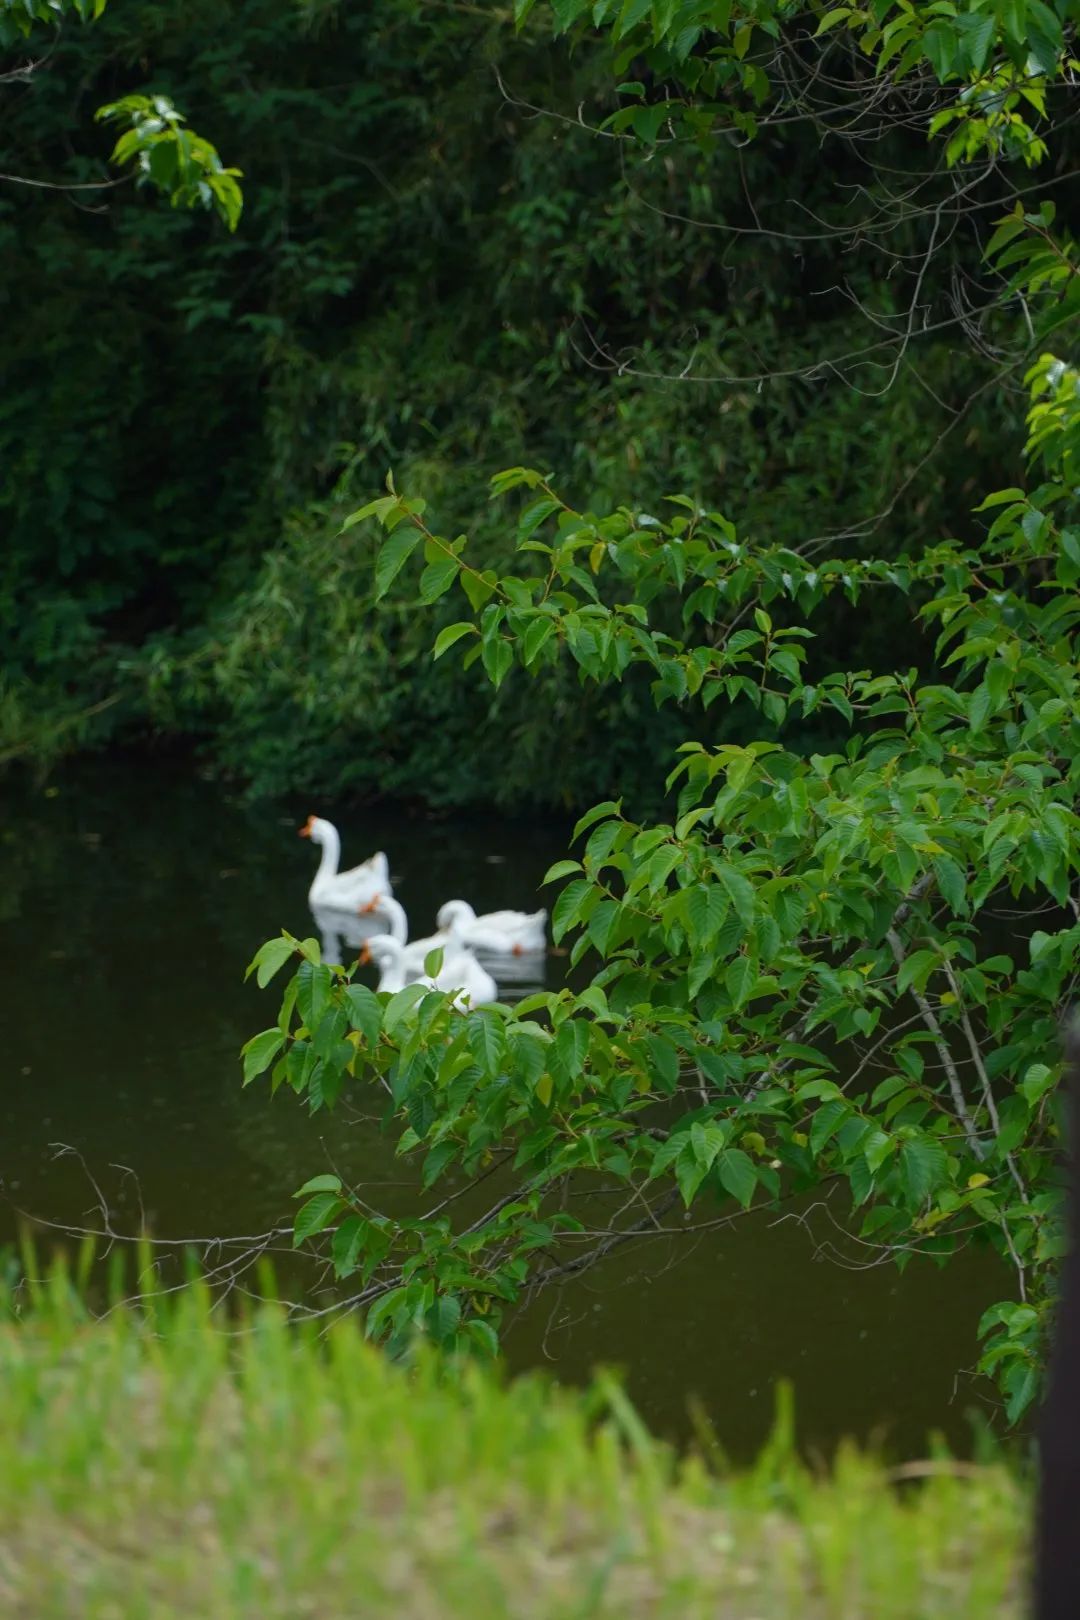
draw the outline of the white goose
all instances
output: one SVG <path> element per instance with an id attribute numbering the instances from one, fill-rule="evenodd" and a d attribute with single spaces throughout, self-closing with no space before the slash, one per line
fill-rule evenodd
<path id="1" fill-rule="evenodd" d="M 337 829 L 328 821 L 312 815 L 298 833 L 323 848 L 320 864 L 308 892 L 309 903 L 312 907 L 327 906 L 346 909 L 355 912 L 363 905 L 382 895 L 389 895 L 391 891 L 388 862 L 384 853 L 378 852 L 363 863 L 345 872 L 338 872 L 341 844 Z"/>
<path id="2" fill-rule="evenodd" d="M 422 970 L 427 955 L 433 950 L 451 946 L 450 934 L 444 930 L 417 940 L 409 941 L 407 916 L 403 906 L 389 894 L 380 894 L 359 909 L 361 917 L 373 914 L 385 919 L 387 926 L 385 931 L 401 948 L 403 961 L 407 969 Z M 454 944 L 455 951 L 459 952 L 465 948 L 464 941 L 457 940 Z"/>
<path id="3" fill-rule="evenodd" d="M 447 901 L 438 911 L 437 924 L 452 940 L 482 952 L 516 956 L 546 951 L 547 946 L 545 926 L 547 912 L 543 909 L 530 913 L 513 910 L 502 910 L 477 916 L 471 905 L 463 899 Z"/>
<path id="4" fill-rule="evenodd" d="M 359 957 L 361 963 L 374 962 L 379 970 L 379 990 L 394 993 L 411 983 L 422 983 L 435 990 L 446 991 L 457 990 L 453 1005 L 460 1011 L 497 1001 L 498 993 L 495 981 L 468 951 L 458 949 L 447 956 L 436 974 L 429 974 L 407 962 L 405 948 L 390 934 L 378 934 L 366 941 Z"/>

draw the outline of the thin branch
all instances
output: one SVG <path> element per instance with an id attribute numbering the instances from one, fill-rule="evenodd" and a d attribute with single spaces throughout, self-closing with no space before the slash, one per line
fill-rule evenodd
<path id="1" fill-rule="evenodd" d="M 924 995 L 912 986 L 911 992 L 924 1022 L 934 1039 L 934 1043 L 946 1075 L 956 1114 L 962 1125 L 972 1151 L 977 1158 L 983 1158 L 983 1147 L 968 1110 L 958 1071 L 937 1017 Z M 904 944 L 894 925 L 885 934 L 898 969 L 906 959 Z"/>
<path id="2" fill-rule="evenodd" d="M 983 1060 L 982 1053 L 963 1000 L 959 983 L 955 975 L 951 962 L 946 958 L 944 962 L 944 970 L 957 1004 L 961 1024 L 983 1092 L 995 1137 L 1000 1137 L 1000 1122 L 990 1080 Z M 1018 1190 L 1021 1199 L 1025 1204 L 1029 1203 L 1028 1195 L 1012 1154 L 1006 1153 L 1006 1162 Z"/>

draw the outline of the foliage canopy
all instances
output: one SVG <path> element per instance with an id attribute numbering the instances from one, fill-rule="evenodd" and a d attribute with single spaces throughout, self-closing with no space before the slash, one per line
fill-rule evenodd
<path id="1" fill-rule="evenodd" d="M 898 554 L 832 552 L 744 534 L 732 517 L 679 493 L 653 513 L 630 504 L 576 511 L 550 476 L 519 466 L 493 479 L 498 502 L 523 492 L 513 555 L 497 569 L 430 524 L 424 499 L 389 490 L 348 519 L 382 526 L 373 570 L 377 598 L 411 578 L 421 604 L 458 592 L 469 613 L 438 631 L 433 655 L 480 665 L 490 684 L 569 665 L 582 683 L 615 687 L 640 670 L 657 702 L 699 725 L 717 704 L 753 715 L 739 742 L 682 741 L 671 762 L 668 817 L 644 822 L 607 800 L 578 822 L 579 852 L 554 866 L 553 933 L 588 971 L 585 987 L 458 1015 L 449 996 L 414 984 L 388 998 L 321 962 L 315 941 L 268 941 L 251 964 L 261 983 L 292 966 L 278 1022 L 245 1048 L 245 1081 L 267 1072 L 321 1109 L 356 1082 L 385 1090 L 401 1153 L 420 1157 L 427 1189 L 454 1173 L 466 1183 L 411 1219 L 391 1219 L 331 1175 L 307 1183 L 296 1222 L 297 1243 L 327 1235 L 338 1276 L 357 1275 L 369 1333 L 404 1345 L 418 1329 L 442 1344 L 493 1348 L 502 1310 L 523 1294 L 600 1260 L 617 1245 L 668 1230 L 699 1230 L 742 1209 L 839 1182 L 850 1194 L 852 1235 L 873 1256 L 946 1258 L 971 1239 L 992 1243 L 1012 1267 L 1017 1294 L 985 1315 L 982 1368 L 998 1377 L 1012 1421 L 1034 1398 L 1061 1240 L 1054 1162 L 1060 1136 L 1058 1025 L 1080 967 L 1077 626 L 1080 543 L 1074 478 L 1080 433 L 1080 373 L 1046 348 L 1077 310 L 1077 259 L 1050 206 L 1017 207 L 999 220 L 986 250 L 1028 351 L 1027 480 L 982 500 L 984 533 L 972 542 L 919 538 Z M 715 98 L 742 74 L 758 27 L 718 6 L 593 6 L 581 29 L 610 27 L 623 60 L 647 63 L 654 96 L 700 140 L 731 116 L 744 136 L 757 131 Z M 1042 89 L 1064 68 L 1035 40 L 1019 65 L 1007 24 L 985 36 L 937 5 L 910 12 L 915 32 L 888 77 L 893 93 L 926 57 L 939 84 L 1022 72 Z M 817 656 L 815 628 L 841 597 L 854 607 L 885 595 L 935 638 L 924 667 L 835 669 Z M 980 124 L 977 149 L 1033 162 L 1035 141 L 999 124 L 962 88 L 960 117 Z M 800 721 L 824 711 L 845 736 L 833 751 L 798 746 Z M 869 71 L 883 72 L 893 35 L 871 33 Z M 712 20 L 716 40 L 676 32 L 687 14 Z M 954 54 L 937 63 L 928 35 L 948 27 Z M 778 14 L 764 9 L 764 35 L 785 44 Z M 561 28 L 586 14 L 572 3 L 554 8 Z"/>
<path id="2" fill-rule="evenodd" d="M 614 687 L 579 687 L 566 665 L 544 664 L 538 689 L 515 668 L 497 692 L 428 657 L 432 636 L 404 572 L 377 602 L 360 530 L 338 540 L 338 525 L 393 466 L 402 486 L 425 493 L 486 568 L 505 556 L 504 512 L 476 500 L 485 476 L 514 461 L 553 469 L 576 504 L 601 511 L 627 500 L 651 510 L 673 489 L 737 513 L 742 532 L 779 542 L 898 554 L 911 521 L 952 533 L 1003 460 L 1018 477 L 1015 325 L 980 254 L 992 219 L 1012 205 L 1014 182 L 991 164 L 962 181 L 973 208 L 961 211 L 918 119 L 893 118 L 821 135 L 795 108 L 737 147 L 726 134 L 646 143 L 632 127 L 593 132 L 643 101 L 614 87 L 606 37 L 580 28 L 551 40 L 546 6 L 515 36 L 504 16 L 385 0 L 368 7 L 297 7 L 252 0 L 222 25 L 218 7 L 110 5 L 91 28 L 65 27 L 28 86 L 2 89 L 11 167 L 52 179 L 100 181 L 108 148 L 93 154 L 93 108 L 166 92 L 250 179 L 242 228 L 154 206 L 132 186 L 117 186 L 88 212 L 32 188 L 0 187 L 0 254 L 11 329 L 0 430 L 6 546 L 0 564 L 0 755 L 38 755 L 133 732 L 196 736 L 219 765 L 263 790 L 414 794 L 418 780 L 443 801 L 586 805 L 599 792 L 645 802 L 659 780 L 648 762 L 682 741 L 678 712 L 653 706 L 643 670 Z M 856 613 L 841 604 L 821 644 L 839 669 L 908 630 L 882 592 Z M 709 712 L 704 741 L 740 740 L 740 719 L 722 704 Z M 559 719 L 564 767 L 557 782 L 547 767 L 546 715 Z M 73 86 L 86 106 L 84 155 L 69 156 Z M 831 749 L 843 735 L 816 715 L 806 738 Z M 918 174 L 918 192 L 896 212 L 896 172 Z M 648 106 L 674 92 L 642 65 Z M 38 605 L 32 624 L 12 606 L 30 594 Z"/>

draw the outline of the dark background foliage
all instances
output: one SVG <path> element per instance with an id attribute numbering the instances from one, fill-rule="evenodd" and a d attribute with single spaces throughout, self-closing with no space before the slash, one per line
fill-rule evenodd
<path id="1" fill-rule="evenodd" d="M 406 0 L 298 7 L 275 0 L 113 5 L 93 28 L 66 28 L 26 83 L 0 85 L 3 169 L 56 182 L 101 178 L 109 141 L 91 120 L 101 102 L 131 90 L 164 89 L 245 176 L 246 211 L 234 237 L 211 217 L 176 213 L 125 183 L 103 192 L 58 192 L 0 183 L 0 316 L 5 330 L 0 418 L 0 757 L 37 758 L 122 737 L 193 740 L 216 767 L 261 790 L 415 794 L 434 802 L 557 805 L 642 788 L 682 735 L 677 713 L 656 713 L 644 679 L 611 693 L 583 692 L 566 670 L 509 681 L 494 698 L 480 673 L 430 662 L 437 621 L 402 588 L 376 608 L 371 599 L 372 536 L 338 525 L 394 471 L 398 486 L 427 496 L 441 531 L 468 530 L 487 557 L 505 551 L 506 511 L 487 502 L 486 478 L 515 462 L 544 467 L 577 505 L 654 504 L 678 490 L 725 511 L 746 531 L 797 546 L 851 527 L 854 552 L 872 515 L 876 550 L 966 529 L 972 500 L 1016 471 L 1021 409 L 955 320 L 960 303 L 981 299 L 978 213 L 946 232 L 922 281 L 914 341 L 841 367 L 821 364 L 881 337 L 866 309 L 901 331 L 926 244 L 926 219 L 896 226 L 887 249 L 818 226 L 840 208 L 872 210 L 892 170 L 929 165 L 922 132 L 890 137 L 870 174 L 858 152 L 777 128 L 743 150 L 645 152 L 591 131 L 611 108 L 609 64 L 536 35 L 519 42 L 502 13 Z M 889 667 L 911 650 L 880 610 L 837 608 L 819 658 Z M 739 726 L 739 716 L 712 712 L 713 736 Z"/>

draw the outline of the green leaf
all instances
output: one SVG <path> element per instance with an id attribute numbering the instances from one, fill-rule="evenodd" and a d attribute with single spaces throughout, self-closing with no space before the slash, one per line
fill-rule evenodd
<path id="1" fill-rule="evenodd" d="M 715 1121 L 709 1121 L 705 1123 L 696 1122 L 691 1126 L 690 1137 L 692 1151 L 699 1164 L 709 1169 L 724 1145 L 727 1134 L 726 1129 Z"/>
<path id="2" fill-rule="evenodd" d="M 874 1174 L 865 1158 L 861 1156 L 851 1161 L 847 1168 L 848 1177 L 852 1192 L 853 1203 L 856 1207 L 865 1201 L 873 1189 Z"/>
<path id="3" fill-rule="evenodd" d="M 584 1009 L 592 1012 L 597 1019 L 611 1018 L 610 1009 L 604 989 L 599 985 L 594 983 L 586 987 L 577 997 L 577 1005 L 579 1010 Z"/>
<path id="4" fill-rule="evenodd" d="M 721 1152 L 717 1161 L 717 1169 L 721 1185 L 746 1209 L 752 1201 L 757 1181 L 757 1172 L 751 1159 L 745 1152 L 737 1148 L 728 1148 Z"/>
<path id="5" fill-rule="evenodd" d="M 851 16 L 851 9 L 848 5 L 830 9 L 822 17 L 815 32 L 815 38 L 828 31 Z"/>
<path id="6" fill-rule="evenodd" d="M 1074 529 L 1066 528 L 1060 531 L 1059 537 L 1062 550 L 1072 563 L 1080 567 L 1080 534 Z"/>
<path id="7" fill-rule="evenodd" d="M 838 1129 L 850 1112 L 850 1105 L 843 1099 L 835 1099 L 826 1103 L 815 1112 L 809 1135 L 809 1140 L 812 1153 L 818 1155 L 830 1138 Z"/>
<path id="8" fill-rule="evenodd" d="M 409 983 L 401 990 L 392 995 L 383 1012 L 383 1029 L 388 1036 L 393 1035 L 412 1013 L 420 1000 L 430 993 L 430 988 L 421 982 Z"/>
<path id="9" fill-rule="evenodd" d="M 437 1112 L 437 1105 L 431 1087 L 424 1083 L 411 1093 L 406 1104 L 406 1109 L 412 1129 L 418 1141 L 424 1141 L 434 1122 Z"/>
<path id="10" fill-rule="evenodd" d="M 541 881 L 543 886 L 560 878 L 582 870 L 581 862 L 573 859 L 563 859 L 553 864 L 547 871 Z"/>
<path id="11" fill-rule="evenodd" d="M 1028 1068 L 1017 1088 L 1033 1110 L 1043 1097 L 1056 1083 L 1056 1071 L 1043 1064 L 1034 1064 Z"/>
<path id="12" fill-rule="evenodd" d="M 967 29 L 964 40 L 965 49 L 972 67 L 976 73 L 981 74 L 986 64 L 994 36 L 995 20 L 992 13 L 986 12 L 979 16 L 973 18 L 971 26 Z"/>
<path id="13" fill-rule="evenodd" d="M 340 1046 L 347 1023 L 346 1010 L 339 1004 L 331 1004 L 327 1009 L 313 1034 L 312 1047 L 318 1057 L 329 1062 Z M 344 1051 L 351 1058 L 351 1047 L 345 1046 Z"/>
<path id="14" fill-rule="evenodd" d="M 355 1271 L 369 1228 L 369 1222 L 360 1216 L 352 1215 L 342 1221 L 331 1239 L 331 1252 L 335 1273 L 339 1279 L 347 1277 Z"/>
<path id="15" fill-rule="evenodd" d="M 474 1316 L 466 1320 L 462 1330 L 482 1353 L 492 1358 L 498 1356 L 499 1342 L 495 1329 L 489 1321 Z"/>
<path id="16" fill-rule="evenodd" d="M 953 71 L 956 51 L 956 35 L 947 22 L 940 20 L 932 23 L 923 36 L 923 51 L 940 83 L 944 83 Z"/>
<path id="17" fill-rule="evenodd" d="M 446 1293 L 437 1299 L 428 1316 L 428 1330 L 435 1343 L 445 1346 L 454 1339 L 461 1321 L 462 1312 L 460 1302 L 456 1296 Z"/>
<path id="18" fill-rule="evenodd" d="M 734 1006 L 739 1009 L 748 998 L 757 980 L 757 969 L 750 957 L 739 953 L 730 963 L 725 974 L 725 986 Z"/>
<path id="19" fill-rule="evenodd" d="M 256 981 L 260 989 L 264 988 L 285 963 L 292 957 L 296 950 L 296 944 L 292 937 L 268 940 L 259 949 L 246 970 L 245 978 L 249 977 L 253 970 L 256 970 Z"/>
<path id="20" fill-rule="evenodd" d="M 745 925 L 749 927 L 753 925 L 756 909 L 756 898 L 754 886 L 743 874 L 730 865 L 723 865 L 718 870 L 718 877 L 729 895 L 737 913 Z"/>
<path id="21" fill-rule="evenodd" d="M 591 884 L 587 879 L 583 878 L 570 882 L 559 895 L 552 910 L 552 938 L 557 945 L 569 929 L 577 920 L 580 906 L 586 895 L 590 892 Z"/>
<path id="22" fill-rule="evenodd" d="M 550 1066 L 562 1077 L 571 1082 L 582 1074 L 589 1047 L 589 1025 L 582 1019 L 567 1020 L 560 1026 L 551 1045 L 549 1058 Z"/>
<path id="23" fill-rule="evenodd" d="M 629 115 L 629 122 L 635 133 L 644 143 L 651 145 L 655 143 L 660 129 L 671 116 L 672 108 L 668 102 L 663 100 L 650 105 L 639 107 Z"/>
<path id="24" fill-rule="evenodd" d="M 646 1047 L 653 1070 L 660 1083 L 660 1089 L 671 1095 L 674 1091 L 678 1082 L 679 1064 L 678 1052 L 672 1041 L 659 1034 L 650 1034 L 646 1039 Z"/>
<path id="25" fill-rule="evenodd" d="M 904 961 L 899 968 L 896 981 L 898 994 L 903 994 L 907 989 L 912 988 L 921 993 L 925 988 L 930 975 L 939 964 L 939 957 L 937 951 L 930 949 L 924 949 L 912 953 Z"/>
<path id="26" fill-rule="evenodd" d="M 293 1196 L 300 1197 L 319 1192 L 332 1192 L 339 1195 L 343 1186 L 338 1175 L 328 1174 L 320 1174 L 310 1179 L 301 1186 Z"/>
<path id="27" fill-rule="evenodd" d="M 507 1048 L 503 1025 L 495 1014 L 484 1010 L 478 1010 L 469 1014 L 466 1020 L 466 1036 L 469 1047 L 481 1067 L 488 1076 L 495 1077 L 506 1060 Z"/>
<path id="28" fill-rule="evenodd" d="M 284 1035 L 288 1035 L 296 1003 L 298 987 L 295 976 L 286 984 L 278 1014 L 278 1027 Z"/>
<path id="29" fill-rule="evenodd" d="M 476 625 L 467 621 L 461 621 L 445 627 L 440 631 L 435 640 L 433 652 L 433 659 L 438 659 L 459 640 L 466 635 L 478 633 Z"/>
<path id="30" fill-rule="evenodd" d="M 1034 1401 L 1040 1386 L 1040 1374 L 1036 1366 L 1025 1360 L 1010 1368 L 1004 1379 L 1004 1387 L 1006 1394 L 1006 1417 L 1010 1424 L 1017 1423 Z"/>
<path id="31" fill-rule="evenodd" d="M 316 1193 L 297 1213 L 294 1224 L 294 1247 L 299 1247 L 303 1242 L 324 1230 L 346 1206 L 341 1198 L 331 1190 Z"/>
<path id="32" fill-rule="evenodd" d="M 514 1067 L 516 1074 L 527 1087 L 535 1087 L 546 1069 L 549 1041 L 525 1028 L 512 1024 L 507 1028 L 508 1044 L 508 1059 Z"/>
<path id="33" fill-rule="evenodd" d="M 878 1108 L 882 1106 L 899 1092 L 909 1088 L 909 1079 L 906 1075 L 896 1074 L 888 1077 L 874 1088 L 871 1098 L 872 1107 Z"/>
<path id="34" fill-rule="evenodd" d="M 1031 50 L 1041 72 L 1048 75 L 1054 73 L 1063 44 L 1062 24 L 1054 11 L 1041 0 L 1027 0 L 1027 35 Z"/>
<path id="35" fill-rule="evenodd" d="M 312 965 L 308 960 L 301 964 L 297 974 L 297 1002 L 301 1017 L 308 1030 L 313 1030 L 318 1024 L 330 1001 L 333 981 L 331 970 L 326 964 Z"/>
<path id="36" fill-rule="evenodd" d="M 429 1189 L 459 1152 L 459 1144 L 451 1138 L 440 1142 L 430 1150 L 425 1158 L 422 1179 L 422 1185 L 425 1190 Z"/>
<path id="37" fill-rule="evenodd" d="M 705 886 L 695 886 L 684 891 L 688 932 L 691 943 L 695 949 L 715 937 L 728 906 L 719 886 L 711 884 Z"/>
<path id="38" fill-rule="evenodd" d="M 245 1086 L 267 1069 L 284 1045 L 284 1038 L 279 1028 L 272 1028 L 264 1031 L 252 1037 L 241 1049 L 243 1062 L 243 1082 Z"/>
<path id="39" fill-rule="evenodd" d="M 526 667 L 531 667 L 545 644 L 555 632 L 555 621 L 550 615 L 544 614 L 533 619 L 526 629 L 522 640 L 523 660 Z"/>
<path id="40" fill-rule="evenodd" d="M 654 0 L 623 0 L 622 9 L 613 31 L 613 37 L 617 41 L 633 30 L 650 12 Z M 581 11 L 585 10 L 585 4 L 580 4 L 577 9 Z M 560 0 L 560 4 L 566 4 L 566 0 Z"/>
<path id="41" fill-rule="evenodd" d="M 992 694 L 988 686 L 984 683 L 978 686 L 969 696 L 967 707 L 969 723 L 973 733 L 978 733 L 984 726 L 992 710 L 993 704 Z"/>
<path id="42" fill-rule="evenodd" d="M 375 516 L 381 521 L 385 516 L 397 503 L 396 494 L 375 498 L 347 516 L 343 522 L 341 532 L 346 532 L 354 526 L 370 517 Z"/>
<path id="43" fill-rule="evenodd" d="M 574 827 L 572 837 L 576 841 L 590 827 L 596 822 L 606 817 L 616 817 L 621 816 L 622 800 L 614 801 L 605 801 L 593 807 L 580 818 Z"/>
<path id="44" fill-rule="evenodd" d="M 973 511 L 979 513 L 1000 506 L 1024 501 L 1026 497 L 1025 491 L 1017 487 L 1011 487 L 989 494 Z M 988 245 L 987 253 L 989 257 L 1017 231 L 1025 228 L 1023 220 L 1017 221 L 1010 218 L 1001 225 Z M 1009 229 L 1009 237 L 1002 234 Z M 1002 239 L 997 241 L 999 234 Z"/>
<path id="45" fill-rule="evenodd" d="M 430 605 L 440 598 L 451 586 L 461 565 L 456 556 L 448 554 L 437 558 L 428 564 L 422 572 L 419 587 L 419 596 L 422 603 Z"/>
<path id="46" fill-rule="evenodd" d="M 689 1132 L 683 1131 L 674 1134 L 661 1143 L 654 1153 L 649 1173 L 649 1180 L 654 1179 L 665 1172 L 686 1151 L 692 1159 L 693 1155 L 689 1149 L 690 1141 Z"/>
<path id="47" fill-rule="evenodd" d="M 646 870 L 648 886 L 651 893 L 656 893 L 683 859 L 683 851 L 674 843 L 665 843 L 653 852 L 649 859 Z"/>
<path id="48" fill-rule="evenodd" d="M 379 550 L 375 567 L 375 601 L 384 597 L 406 561 L 423 538 L 422 531 L 411 522 L 407 522 L 392 533 Z"/>
<path id="49" fill-rule="evenodd" d="M 377 1045 L 382 1023 L 382 1007 L 375 993 L 364 985 L 354 983 L 347 986 L 344 993 L 345 1006 L 350 1027 L 361 1032 L 368 1047 L 373 1048 Z"/>
<path id="50" fill-rule="evenodd" d="M 503 637 L 493 637 L 483 643 L 482 660 L 485 670 L 497 691 L 513 664 L 513 645 Z"/>
<path id="51" fill-rule="evenodd" d="M 942 857 L 934 860 L 933 867 L 939 890 L 954 915 L 966 915 L 968 910 L 966 874 L 954 859 Z"/>
<path id="52" fill-rule="evenodd" d="M 701 1163 L 689 1148 L 685 1148 L 680 1154 L 676 1164 L 676 1181 L 685 1205 L 689 1207 L 708 1172 L 706 1166 Z"/>
<path id="53" fill-rule="evenodd" d="M 404 1285 L 389 1290 L 366 1312 L 364 1328 L 365 1336 L 375 1341 L 379 1339 L 404 1302 L 408 1291 Z"/>
<path id="54" fill-rule="evenodd" d="M 876 1174 L 893 1150 L 895 1140 L 883 1130 L 875 1129 L 862 1140 L 861 1149 L 870 1171 Z"/>
<path id="55" fill-rule="evenodd" d="M 758 913 L 754 927 L 759 961 L 763 963 L 771 963 L 781 950 L 782 940 L 779 924 L 769 913 Z"/>
<path id="56" fill-rule="evenodd" d="M 900 1162 L 902 1175 L 910 1198 L 915 1204 L 922 1204 L 936 1187 L 946 1179 L 948 1161 L 945 1149 L 938 1143 L 921 1138 L 904 1141 L 900 1150 Z"/>
<path id="57" fill-rule="evenodd" d="M 496 576 L 490 571 L 478 574 L 464 567 L 459 574 L 460 583 L 474 611 L 478 612 L 490 598 L 494 592 L 497 583 Z"/>

